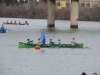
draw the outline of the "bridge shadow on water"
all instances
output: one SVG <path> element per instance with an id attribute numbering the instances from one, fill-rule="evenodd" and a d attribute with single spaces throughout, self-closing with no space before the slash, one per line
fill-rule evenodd
<path id="1" fill-rule="evenodd" d="M 58 33 L 56 32 L 61 33 L 75 33 L 79 32 L 79 29 L 74 28 L 64 29 L 51 28 L 48 28 L 44 30 L 48 33 Z"/>

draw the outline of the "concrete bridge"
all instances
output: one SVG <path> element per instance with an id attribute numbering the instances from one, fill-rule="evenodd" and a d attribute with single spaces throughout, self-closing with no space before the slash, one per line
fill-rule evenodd
<path id="1" fill-rule="evenodd" d="M 78 28 L 78 21 L 79 7 L 79 0 L 71 0 L 71 9 L 70 22 L 70 28 Z M 47 27 L 55 27 L 55 1 L 57 0 L 47 0 L 48 6 L 48 16 L 47 23 Z"/>

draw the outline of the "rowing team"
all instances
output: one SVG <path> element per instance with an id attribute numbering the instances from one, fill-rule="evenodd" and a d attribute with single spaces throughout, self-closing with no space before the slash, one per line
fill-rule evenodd
<path id="1" fill-rule="evenodd" d="M 60 46 L 65 45 L 70 46 L 78 44 L 78 43 L 75 42 L 75 38 L 73 38 L 71 42 L 71 44 L 62 44 L 59 38 L 58 42 L 58 46 Z M 54 46 L 55 44 L 56 43 L 52 42 L 52 39 L 50 39 L 49 44 L 49 46 Z M 27 44 L 33 44 L 33 39 L 31 42 L 28 38 L 27 40 Z M 42 45 L 42 43 L 39 37 L 37 44 L 40 45 Z"/>
<path id="2" fill-rule="evenodd" d="M 15 20 L 14 24 L 17 24 Z M 26 24 L 28 24 L 26 20 L 25 23 Z M 10 22 L 12 25 L 12 20 Z M 21 24 L 20 20 L 19 23 L 20 24 Z M 9 23 L 8 20 L 7 23 Z"/>

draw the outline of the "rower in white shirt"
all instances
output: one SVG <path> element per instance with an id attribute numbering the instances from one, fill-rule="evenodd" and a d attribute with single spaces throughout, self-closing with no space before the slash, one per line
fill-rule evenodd
<path id="1" fill-rule="evenodd" d="M 71 42 L 71 45 L 76 45 L 78 43 L 75 42 L 75 38 L 73 38 Z"/>

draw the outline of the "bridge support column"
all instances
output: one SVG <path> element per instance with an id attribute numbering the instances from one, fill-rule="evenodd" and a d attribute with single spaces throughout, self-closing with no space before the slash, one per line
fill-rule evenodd
<path id="1" fill-rule="evenodd" d="M 79 0 L 71 0 L 71 17 L 70 15 L 71 19 L 70 24 L 70 28 L 78 28 L 78 20 L 79 8 Z"/>
<path id="2" fill-rule="evenodd" d="M 47 0 L 48 6 L 48 14 L 47 23 L 47 27 L 55 27 L 55 0 Z"/>

